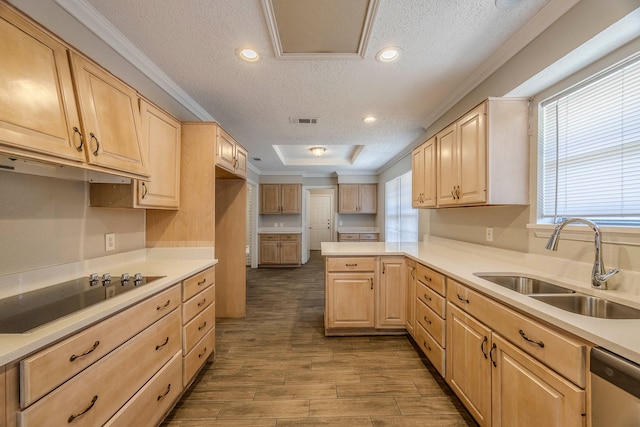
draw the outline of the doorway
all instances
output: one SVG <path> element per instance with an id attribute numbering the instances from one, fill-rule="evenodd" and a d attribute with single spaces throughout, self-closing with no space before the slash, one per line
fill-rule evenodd
<path id="1" fill-rule="evenodd" d="M 310 205 L 307 213 L 308 219 L 308 229 L 310 250 L 321 250 L 321 242 L 329 242 L 333 241 L 334 229 L 334 203 L 335 191 L 332 189 L 310 189 Z"/>

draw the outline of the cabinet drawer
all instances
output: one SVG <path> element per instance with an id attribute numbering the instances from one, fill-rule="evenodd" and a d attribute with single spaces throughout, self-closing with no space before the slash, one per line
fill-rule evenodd
<path id="1" fill-rule="evenodd" d="M 186 387 L 204 364 L 210 355 L 214 352 L 215 346 L 215 328 L 213 328 L 205 335 L 183 359 L 183 385 Z"/>
<path id="2" fill-rule="evenodd" d="M 288 241 L 295 242 L 299 242 L 300 240 L 300 235 L 298 234 L 281 234 L 280 237 L 280 241 L 283 242 Z"/>
<path id="3" fill-rule="evenodd" d="M 183 354 L 186 355 L 203 336 L 215 326 L 215 305 L 209 305 L 209 306 L 184 326 L 183 343 Z"/>
<path id="4" fill-rule="evenodd" d="M 359 234 L 359 240 L 362 241 L 378 241 L 379 237 L 380 236 L 376 233 L 363 233 Z"/>
<path id="5" fill-rule="evenodd" d="M 212 267 L 194 275 L 188 278 L 183 281 L 183 301 L 186 301 L 202 290 L 211 285 L 215 283 L 215 267 Z"/>
<path id="6" fill-rule="evenodd" d="M 104 427 L 122 427 L 152 425 L 157 425 L 179 397 L 182 391 L 182 357 L 181 352 L 177 352 L 173 357 L 138 393 L 106 423 Z"/>
<path id="7" fill-rule="evenodd" d="M 445 318 L 446 299 L 441 296 L 435 292 L 430 288 L 424 285 L 422 282 L 418 281 L 416 288 L 416 294 L 417 298 L 430 308 L 439 316 L 442 318 Z"/>
<path id="8" fill-rule="evenodd" d="M 332 258 L 328 257 L 326 260 L 327 271 L 332 272 L 337 272 L 341 271 L 345 272 L 360 271 L 375 271 L 375 257 L 368 257 Z"/>
<path id="9" fill-rule="evenodd" d="M 185 324 L 211 304 L 215 303 L 215 284 L 214 286 L 210 286 L 187 301 L 182 306 L 182 318 L 183 324 Z"/>
<path id="10" fill-rule="evenodd" d="M 417 274 L 416 278 L 425 285 L 429 287 L 442 296 L 446 296 L 445 276 L 421 264 L 417 264 L 416 269 Z"/>
<path id="11" fill-rule="evenodd" d="M 342 241 L 359 241 L 360 239 L 360 235 L 356 233 L 340 233 L 339 236 L 339 240 Z"/>
<path id="12" fill-rule="evenodd" d="M 179 306 L 181 302 L 179 285 L 173 287 L 99 323 L 82 331 L 59 343 L 49 347 L 25 359 L 20 362 L 20 407 L 24 408 L 90 365 L 147 327 Z"/>
<path id="13" fill-rule="evenodd" d="M 40 426 L 63 426 L 73 422 L 73 426 L 95 426 L 102 425 L 118 411 L 180 348 L 180 310 L 174 311 L 95 363 L 92 367 L 83 371 L 23 411 L 18 413 L 18 423 L 21 427 Z M 119 379 L 117 388 L 113 386 L 114 379 Z"/>
<path id="14" fill-rule="evenodd" d="M 448 299 L 491 328 L 512 343 L 527 353 L 533 356 L 580 387 L 584 388 L 586 383 L 586 358 L 587 344 L 557 331 L 534 320 L 524 316 L 457 282 L 449 279 L 449 290 Z"/>
<path id="15" fill-rule="evenodd" d="M 445 352 L 443 348 L 439 346 L 433 337 L 419 324 L 416 327 L 416 341 L 421 350 L 427 357 L 443 378 L 445 374 Z"/>
<path id="16" fill-rule="evenodd" d="M 259 240 L 262 241 L 280 241 L 280 238 L 278 234 L 260 234 L 259 236 Z"/>
<path id="17" fill-rule="evenodd" d="M 445 348 L 445 320 L 419 300 L 416 300 L 416 319 L 425 330 L 428 331 L 441 347 Z"/>

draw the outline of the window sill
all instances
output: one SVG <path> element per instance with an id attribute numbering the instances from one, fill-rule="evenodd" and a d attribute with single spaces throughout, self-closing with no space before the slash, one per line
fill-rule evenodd
<path id="1" fill-rule="evenodd" d="M 600 226 L 602 242 L 610 244 L 640 246 L 640 227 L 603 226 Z M 568 225 L 562 230 L 561 239 L 590 242 L 593 242 L 593 231 L 585 225 Z M 527 224 L 527 228 L 532 231 L 535 237 L 549 238 L 556 226 L 552 224 Z"/>

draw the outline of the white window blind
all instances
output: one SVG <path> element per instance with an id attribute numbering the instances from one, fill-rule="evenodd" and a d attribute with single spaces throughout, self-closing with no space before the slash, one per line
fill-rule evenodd
<path id="1" fill-rule="evenodd" d="M 391 180 L 385 183 L 385 241 L 390 242 L 418 242 L 418 211 L 411 206 L 412 190 L 412 180 L 411 171 L 401 176 Z"/>
<path id="2" fill-rule="evenodd" d="M 637 56 L 634 61 L 629 61 L 572 89 L 543 102 L 540 109 L 539 180 L 538 203 L 541 222 L 559 222 L 562 218 L 578 216 L 590 218 L 601 223 L 640 225 L 640 61 Z"/>

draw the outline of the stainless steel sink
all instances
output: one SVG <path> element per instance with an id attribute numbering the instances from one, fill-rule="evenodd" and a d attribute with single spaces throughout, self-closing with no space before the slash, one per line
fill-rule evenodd
<path id="1" fill-rule="evenodd" d="M 584 294 L 577 293 L 570 295 L 530 295 L 530 297 L 566 311 L 588 316 L 609 319 L 640 319 L 640 310 L 597 297 Z"/>
<path id="2" fill-rule="evenodd" d="M 474 273 L 474 275 L 511 290 L 527 295 L 538 294 L 573 294 L 575 291 L 541 280 L 522 275 L 499 275 L 488 273 Z"/>

